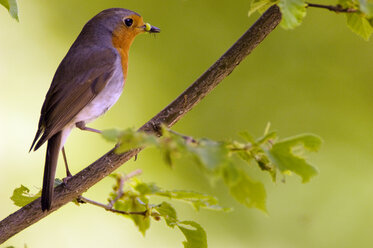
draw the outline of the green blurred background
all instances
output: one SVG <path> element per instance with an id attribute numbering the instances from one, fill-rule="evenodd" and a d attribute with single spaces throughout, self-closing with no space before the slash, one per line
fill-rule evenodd
<path id="1" fill-rule="evenodd" d="M 252 177 L 265 182 L 268 195 L 268 216 L 255 209 L 247 209 L 236 202 L 222 185 L 211 186 L 191 161 L 179 161 L 172 170 L 164 165 L 158 151 L 150 149 L 141 153 L 137 162 L 130 161 L 119 169 L 123 172 L 129 172 L 139 168 L 143 169 L 142 179 L 148 182 L 154 181 L 166 189 L 190 189 L 219 196 L 222 205 L 234 207 L 235 211 L 228 213 L 202 211 L 195 213 L 191 207 L 176 204 L 180 220 L 196 220 L 207 230 L 209 247 L 373 247 L 373 158 L 372 149 L 373 125 L 372 42 L 365 42 L 346 27 L 344 15 L 317 9 L 309 9 L 306 19 L 300 28 L 290 31 L 278 28 L 218 87 L 175 126 L 175 130 L 197 137 L 220 139 L 236 138 L 239 131 L 246 130 L 257 136 L 261 135 L 267 122 L 284 137 L 310 131 L 319 135 L 325 140 L 321 151 L 309 159 L 320 168 L 320 175 L 307 184 L 302 184 L 297 176 L 288 177 L 285 183 L 273 184 L 268 176 L 255 169 L 250 170 Z M 137 11 L 150 23 L 161 28 L 163 32 L 157 36 L 145 35 L 137 37 L 131 49 L 129 73 L 124 93 L 119 102 L 104 116 L 90 125 L 98 129 L 139 127 L 176 97 L 205 70 L 254 22 L 258 15 L 248 18 L 249 1 L 188 0 L 138 1 L 133 0 L 121 1 L 34 0 L 19 2 L 20 24 L 12 19 L 4 8 L 0 8 L 0 133 L 0 220 L 18 209 L 9 199 L 13 189 L 23 184 L 36 191 L 41 187 L 45 151 L 45 147 L 34 153 L 28 153 L 37 125 L 41 106 L 57 66 L 87 20 L 103 9 L 111 7 L 122 7 Z M 183 236 L 179 231 L 170 229 L 162 222 L 153 223 L 145 238 L 137 230 L 131 221 L 93 206 L 77 206 L 71 203 L 12 238 L 5 245 L 36 247 L 182 247 Z M 112 146 L 97 135 L 74 130 L 66 145 L 71 170 L 76 173 L 108 150 Z M 104 202 L 112 184 L 111 179 L 105 179 L 87 192 L 86 196 Z M 61 160 L 57 176 L 64 177 L 63 165 Z M 318 3 L 334 3 L 332 0 Z"/>

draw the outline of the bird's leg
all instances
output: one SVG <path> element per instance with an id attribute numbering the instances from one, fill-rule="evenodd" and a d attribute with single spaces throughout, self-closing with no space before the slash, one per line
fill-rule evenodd
<path id="1" fill-rule="evenodd" d="M 92 128 L 86 127 L 84 122 L 82 121 L 83 122 L 78 122 L 75 124 L 77 128 L 78 128 L 85 131 L 89 131 L 101 134 L 102 132 L 102 131 Z M 134 160 L 136 161 L 138 156 L 136 153 L 135 158 Z"/>
<path id="2" fill-rule="evenodd" d="M 63 184 L 67 185 L 66 184 L 68 180 L 68 179 L 72 177 L 72 175 L 69 170 L 67 160 L 65 150 L 63 146 L 62 148 L 62 152 L 65 166 L 66 170 L 66 176 L 67 177 L 63 178 Z"/>
<path id="3" fill-rule="evenodd" d="M 77 122 L 76 125 L 76 127 L 82 130 L 89 131 L 101 134 L 102 132 L 102 131 L 92 128 L 86 127 L 84 122 L 82 120 L 81 122 Z"/>

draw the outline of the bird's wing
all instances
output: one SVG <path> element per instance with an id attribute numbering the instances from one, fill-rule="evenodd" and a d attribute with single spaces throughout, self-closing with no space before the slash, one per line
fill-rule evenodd
<path id="1" fill-rule="evenodd" d="M 43 134 L 33 150 L 36 150 L 46 141 L 56 133 L 62 130 L 66 125 L 70 123 L 73 119 L 87 104 L 91 102 L 98 93 L 103 89 L 114 74 L 117 63 L 120 63 L 119 55 L 114 51 L 109 49 L 92 52 L 93 49 L 88 49 L 80 48 L 78 53 L 71 49 L 59 66 L 57 70 L 43 105 L 40 118 L 38 131 L 32 146 L 33 146 L 40 135 L 42 130 Z"/>

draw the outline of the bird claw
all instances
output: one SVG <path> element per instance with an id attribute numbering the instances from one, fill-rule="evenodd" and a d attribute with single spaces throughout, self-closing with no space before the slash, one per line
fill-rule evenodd
<path id="1" fill-rule="evenodd" d="M 68 175 L 64 178 L 62 180 L 62 184 L 65 188 L 66 187 L 68 180 L 72 178 L 73 177 L 70 173 L 70 175 Z"/>

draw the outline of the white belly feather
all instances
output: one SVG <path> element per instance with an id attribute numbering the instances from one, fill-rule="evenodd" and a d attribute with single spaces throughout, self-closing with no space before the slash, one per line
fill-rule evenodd
<path id="1" fill-rule="evenodd" d="M 102 115 L 116 103 L 120 96 L 123 90 L 124 82 L 123 74 L 121 70 L 116 70 L 113 74 L 109 81 L 102 91 L 86 106 L 78 113 L 74 119 L 74 124 L 82 121 L 86 123 L 90 122 L 96 119 Z"/>

